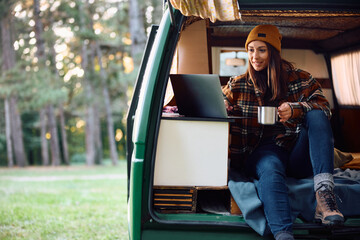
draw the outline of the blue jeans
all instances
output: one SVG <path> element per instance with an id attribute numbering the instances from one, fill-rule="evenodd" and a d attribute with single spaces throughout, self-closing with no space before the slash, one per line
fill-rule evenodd
<path id="1" fill-rule="evenodd" d="M 292 232 L 292 225 L 291 212 L 286 183 L 285 184 L 286 177 L 304 178 L 321 173 L 333 173 L 334 146 L 331 126 L 329 121 L 325 114 L 320 110 L 312 110 L 305 115 L 303 125 L 296 143 L 291 153 L 282 147 L 276 145 L 274 139 L 263 139 L 250 156 L 246 164 L 246 171 L 252 177 L 258 179 L 258 195 L 263 204 L 265 215 L 271 231 L 274 235 L 281 231 Z"/>

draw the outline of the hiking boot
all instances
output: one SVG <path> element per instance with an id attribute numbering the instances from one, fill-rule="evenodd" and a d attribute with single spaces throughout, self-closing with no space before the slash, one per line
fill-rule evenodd
<path id="1" fill-rule="evenodd" d="M 320 222 L 320 220 L 322 224 L 326 226 L 342 226 L 344 223 L 344 217 L 340 211 L 338 209 L 333 191 L 326 189 L 324 190 L 319 190 L 316 192 L 316 196 L 317 204 L 315 215 L 315 221 Z"/>

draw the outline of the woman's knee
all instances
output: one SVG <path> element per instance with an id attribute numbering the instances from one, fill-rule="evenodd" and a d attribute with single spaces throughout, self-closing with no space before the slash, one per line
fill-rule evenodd
<path id="1" fill-rule="evenodd" d="M 305 118 L 308 119 L 317 120 L 319 119 L 324 120 L 324 119 L 328 120 L 328 119 L 326 115 L 322 110 L 314 109 L 306 113 Z"/>
<path id="2" fill-rule="evenodd" d="M 321 128 L 331 128 L 330 122 L 328 118 L 325 113 L 321 110 L 319 110 L 315 109 L 317 110 L 312 110 L 306 113 L 305 118 L 305 122 L 307 127 L 314 126 L 312 127 Z"/>
<path id="3" fill-rule="evenodd" d="M 286 168 L 285 164 L 286 164 L 288 158 L 288 154 L 286 150 L 281 147 L 276 145 L 275 142 L 272 144 L 267 144 L 261 145 L 250 155 L 246 164 L 246 169 L 249 175 L 255 176 L 259 178 L 264 174 L 268 175 L 271 174 L 276 174 L 277 172 L 284 173 Z"/>
<path id="4" fill-rule="evenodd" d="M 278 157 L 274 156 L 267 156 L 267 158 L 262 161 L 257 162 L 256 171 L 259 178 L 262 176 L 271 176 L 279 174 L 282 175 L 285 173 L 285 169 L 286 169 L 285 165 Z"/>

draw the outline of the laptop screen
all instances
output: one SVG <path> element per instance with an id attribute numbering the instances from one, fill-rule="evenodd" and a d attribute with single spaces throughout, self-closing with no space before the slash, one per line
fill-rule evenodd
<path id="1" fill-rule="evenodd" d="M 227 113 L 225 107 L 219 76 L 212 74 L 172 74 L 170 77 L 178 109 L 180 114 L 189 117 L 216 118 L 227 118 Z"/>

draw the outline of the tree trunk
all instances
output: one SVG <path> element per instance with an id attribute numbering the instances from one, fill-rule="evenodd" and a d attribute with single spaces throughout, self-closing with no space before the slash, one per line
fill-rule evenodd
<path id="1" fill-rule="evenodd" d="M 36 54 L 41 65 L 42 64 L 43 64 L 45 60 L 45 48 L 43 36 L 43 25 L 40 16 L 40 5 L 39 0 L 34 0 L 34 12 L 33 10 L 35 25 L 35 34 L 37 50 Z"/>
<path id="2" fill-rule="evenodd" d="M 69 153 L 68 148 L 67 135 L 65 125 L 66 127 L 65 120 L 63 104 L 60 104 L 59 107 L 60 124 L 61 128 L 62 144 L 62 146 L 64 163 L 67 165 L 70 165 Z"/>
<path id="3" fill-rule="evenodd" d="M 95 101 L 94 103 L 94 116 L 95 124 L 94 128 L 95 144 L 95 155 L 96 153 L 95 159 L 95 163 L 99 165 L 103 164 L 102 163 L 103 153 L 103 149 L 101 131 L 101 126 L 99 108 Z"/>
<path id="4" fill-rule="evenodd" d="M 12 121 L 11 120 L 12 134 L 12 141 L 13 143 L 16 162 L 19 167 L 23 167 L 27 166 L 27 161 L 23 140 L 23 136 L 21 120 L 20 114 L 17 107 L 17 101 L 16 97 L 12 96 L 10 98 L 10 109 Z"/>
<path id="5" fill-rule="evenodd" d="M 40 69 L 45 66 L 45 42 L 43 36 L 43 25 L 41 21 L 40 14 L 40 5 L 39 0 L 34 0 L 34 10 L 35 30 L 35 34 L 37 50 L 36 54 L 38 58 L 38 64 Z M 51 136 L 50 140 L 50 144 L 52 160 L 52 165 L 60 165 L 61 160 L 60 155 L 57 126 L 55 115 L 53 107 L 50 103 L 46 108 L 49 124 L 48 126 L 50 131 Z M 45 152 L 45 149 L 42 151 Z"/>
<path id="6" fill-rule="evenodd" d="M 23 140 L 23 136 L 21 120 L 20 114 L 18 111 L 16 96 L 12 95 L 8 98 L 8 110 L 6 118 L 9 120 L 9 130 L 7 134 L 9 138 L 7 143 L 8 153 L 14 151 L 15 161 L 17 165 L 23 167 L 27 165 L 27 161 L 25 151 Z M 11 37 L 12 32 L 11 23 L 11 14 L 7 14 L 6 16 L 2 16 L 1 21 L 1 30 L 2 52 L 2 69 L 4 72 L 11 69 L 15 66 L 15 52 L 13 47 L 13 43 Z M 10 157 L 9 161 L 9 165 L 14 164 Z"/>
<path id="7" fill-rule="evenodd" d="M 98 43 L 99 42 L 95 42 L 96 49 L 96 53 L 100 67 L 100 72 L 102 91 L 103 96 L 105 105 L 108 136 L 109 143 L 110 149 L 110 155 L 112 162 L 113 165 L 117 165 L 118 161 L 118 154 L 116 148 L 114 129 L 113 117 L 112 116 L 111 101 L 110 99 L 109 92 L 106 81 L 106 73 L 102 65 L 102 55 L 100 47 Z"/>
<path id="8" fill-rule="evenodd" d="M 97 155 L 96 153 L 95 134 L 95 120 L 94 107 L 93 103 L 88 103 L 87 109 L 86 124 L 86 131 L 85 135 L 86 139 L 86 159 L 87 165 L 91 166 L 95 164 Z M 87 100 L 92 98 L 89 96 L 93 96 L 92 89 L 85 77 L 84 80 L 85 86 L 86 96 Z"/>
<path id="9" fill-rule="evenodd" d="M 58 105 L 59 113 L 60 125 L 61 139 L 61 143 L 64 162 L 66 165 L 70 165 L 69 153 L 68 148 L 67 135 L 66 130 L 66 126 L 64 112 L 64 103 L 59 103 Z M 52 69 L 57 81 L 62 81 L 59 76 L 60 76 L 58 71 L 56 67 L 56 52 L 54 47 L 55 43 L 56 42 L 51 42 L 49 47 L 49 53 L 52 60 Z M 51 15 L 50 18 L 49 23 L 50 21 L 50 26 L 54 26 L 54 22 L 53 15 Z"/>
<path id="10" fill-rule="evenodd" d="M 88 79 L 88 59 L 87 46 L 85 41 L 83 41 L 82 46 L 82 60 L 81 64 L 83 69 L 85 73 L 83 79 L 84 90 L 87 104 L 85 133 L 86 155 L 86 161 L 87 165 L 94 165 L 96 157 L 95 140 L 95 116 L 94 112 L 93 93 L 93 89 L 89 80 Z M 81 13 L 81 6 L 80 11 Z"/>
<path id="11" fill-rule="evenodd" d="M 7 149 L 8 167 L 13 167 L 14 163 L 12 144 L 11 135 L 11 121 L 10 114 L 11 116 L 9 102 L 8 98 L 5 98 L 5 104 L 4 102 L 5 108 L 5 119 L 6 137 Z"/>
<path id="12" fill-rule="evenodd" d="M 39 115 L 40 121 L 40 134 L 41 144 L 41 148 L 42 164 L 45 166 L 49 165 L 49 159 L 48 146 L 48 142 L 46 136 L 47 130 L 46 109 L 44 108 L 43 107 L 40 111 Z"/>
<path id="13" fill-rule="evenodd" d="M 93 95 L 93 89 L 88 79 L 88 74 L 84 74 L 84 79 L 83 77 L 85 94 L 87 101 L 87 106 L 86 127 L 86 131 L 85 135 L 86 139 L 86 159 L 87 165 L 94 165 L 95 163 L 96 154 L 95 147 L 95 132 L 94 134 L 95 126 L 95 117 L 94 112 Z M 85 41 L 83 41 L 82 46 L 82 67 L 85 73 L 87 72 L 88 65 L 88 61 L 87 48 Z"/>
<path id="14" fill-rule="evenodd" d="M 136 65 L 139 65 L 141 60 L 142 54 L 144 50 L 147 38 L 145 31 L 144 23 L 142 14 L 141 13 L 138 0 L 130 0 L 129 3 L 130 4 L 129 9 L 129 28 L 132 42 L 131 49 L 131 54 L 133 58 Z"/>
<path id="15" fill-rule="evenodd" d="M 94 136 L 94 142 L 95 160 L 95 164 L 101 164 L 102 162 L 103 155 L 102 154 L 102 147 L 101 128 L 101 124 L 99 110 L 98 102 L 96 100 L 92 99 L 93 108 L 94 120 L 93 132 Z M 89 60 L 89 64 L 88 66 L 92 73 L 93 73 L 93 69 L 95 69 L 95 61 L 94 63 L 95 57 L 95 47 L 93 43 L 91 45 L 90 57 Z M 92 88 L 92 93 L 94 96 L 94 90 L 93 86 L 89 80 L 89 83 Z M 92 27 L 92 24 L 88 25 Z"/>
<path id="16" fill-rule="evenodd" d="M 87 109 L 86 128 L 86 161 L 87 165 L 91 166 L 95 164 L 96 160 L 95 138 L 94 129 L 94 113 L 93 108 L 92 106 L 88 106 Z"/>
<path id="17" fill-rule="evenodd" d="M 96 157 L 95 132 L 95 122 L 94 99 L 93 88 L 89 79 L 89 73 L 92 69 L 89 69 L 89 64 L 88 47 L 86 41 L 86 39 L 82 39 L 81 60 L 81 66 L 84 72 L 83 83 L 84 91 L 87 105 L 86 110 L 86 120 L 85 133 L 86 155 L 86 161 L 87 165 L 94 165 Z M 82 2 L 79 2 L 78 6 L 79 14 L 80 27 L 80 31 L 84 31 L 86 28 L 84 16 L 84 12 L 85 10 Z M 85 1 L 86 6 L 88 1 Z"/>
<path id="18" fill-rule="evenodd" d="M 35 29 L 35 33 L 37 50 L 36 54 L 38 58 L 38 62 L 40 66 L 43 62 L 45 57 L 45 52 L 44 41 L 42 37 L 42 23 L 40 17 L 40 5 L 39 0 L 34 0 L 34 11 Z M 43 165 L 49 165 L 48 146 L 48 142 L 46 137 L 47 131 L 47 109 L 44 105 L 40 111 L 40 135 L 41 143 L 42 161 Z M 38 68 L 41 69 L 41 66 Z"/>
<path id="19" fill-rule="evenodd" d="M 51 149 L 52 165 L 54 166 L 58 166 L 61 164 L 60 153 L 58 138 L 57 126 L 56 121 L 53 105 L 49 105 L 47 108 L 48 118 L 49 122 L 50 138 Z"/>

